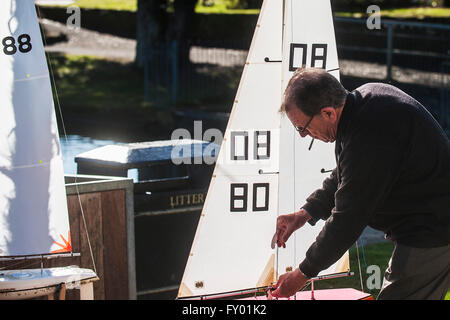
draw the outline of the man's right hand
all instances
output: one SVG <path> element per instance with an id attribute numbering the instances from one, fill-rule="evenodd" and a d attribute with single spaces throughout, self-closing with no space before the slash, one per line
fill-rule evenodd
<path id="1" fill-rule="evenodd" d="M 281 215 L 277 219 L 276 231 L 272 239 L 271 247 L 273 250 L 276 246 L 286 248 L 286 243 L 289 238 L 293 232 L 302 227 L 307 221 L 311 219 L 311 217 L 304 209 L 300 209 L 300 211 L 291 214 Z"/>

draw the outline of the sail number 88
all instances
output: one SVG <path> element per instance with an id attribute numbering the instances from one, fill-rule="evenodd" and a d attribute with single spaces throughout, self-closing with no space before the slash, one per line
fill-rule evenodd
<path id="1" fill-rule="evenodd" d="M 3 50 L 4 54 L 9 55 L 14 55 L 19 49 L 19 52 L 23 53 L 27 53 L 31 51 L 32 49 L 31 39 L 30 35 L 26 34 L 23 34 L 18 37 L 17 42 L 16 41 L 14 37 L 10 36 L 6 37 L 2 39 Z"/>

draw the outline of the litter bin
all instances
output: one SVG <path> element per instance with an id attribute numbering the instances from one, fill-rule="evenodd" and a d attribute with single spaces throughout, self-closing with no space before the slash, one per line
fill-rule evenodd
<path id="1" fill-rule="evenodd" d="M 101 147 L 78 155 L 75 159 L 78 174 L 134 177 L 134 210 L 136 274 L 137 299 L 174 299 L 182 277 L 214 167 L 219 145 L 204 141 L 184 139 L 110 145 Z"/>

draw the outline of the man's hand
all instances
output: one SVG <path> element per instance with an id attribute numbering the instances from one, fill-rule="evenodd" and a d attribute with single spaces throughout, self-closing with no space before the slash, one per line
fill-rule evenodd
<path id="1" fill-rule="evenodd" d="M 311 219 L 311 217 L 305 210 L 301 209 L 300 211 L 290 214 L 282 215 L 277 218 L 277 222 L 276 231 L 272 239 L 271 246 L 273 250 L 275 247 L 275 243 L 279 247 L 286 248 L 286 242 L 289 238 L 292 233 L 303 226 L 307 221 Z"/>
<path id="2" fill-rule="evenodd" d="M 275 290 L 268 292 L 269 299 L 274 298 L 287 298 L 294 295 L 294 294 L 304 287 L 308 280 L 308 279 L 298 268 L 293 271 L 286 273 L 280 276 L 277 283 L 274 285 Z"/>

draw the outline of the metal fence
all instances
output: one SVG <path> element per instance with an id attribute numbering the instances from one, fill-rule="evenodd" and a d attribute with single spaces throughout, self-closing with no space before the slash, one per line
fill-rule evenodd
<path id="1" fill-rule="evenodd" d="M 448 128 L 450 123 L 444 115 L 448 115 L 449 103 L 448 97 L 450 52 L 450 25 L 400 21 L 381 19 L 381 28 L 371 30 L 367 27 L 365 19 L 360 19 L 336 17 L 334 23 L 339 56 L 341 63 L 341 78 L 351 77 L 358 78 L 361 83 L 373 80 L 388 82 L 392 81 L 402 89 L 407 89 L 432 112 L 442 125 Z M 231 106 L 236 91 L 247 54 L 247 50 L 241 50 L 249 45 L 236 41 L 211 42 L 188 40 L 181 43 L 160 44 L 151 49 L 145 64 L 145 99 L 157 105 L 170 105 L 178 107 L 200 106 L 210 110 L 216 108 L 222 110 Z"/>
<path id="2" fill-rule="evenodd" d="M 416 22 L 398 21 L 386 19 L 380 19 L 380 29 L 369 29 L 366 24 L 366 19 L 361 19 L 336 17 L 335 20 L 337 42 L 341 57 L 350 58 L 362 59 L 374 60 L 385 63 L 386 69 L 386 80 L 392 80 L 392 65 L 417 68 L 421 70 L 435 71 L 439 72 L 441 65 L 450 59 L 450 25 Z"/>
<path id="3" fill-rule="evenodd" d="M 232 101 L 236 90 L 247 54 L 247 50 L 232 49 L 240 45 L 232 42 L 201 42 L 190 40 L 186 40 L 182 42 L 161 43 L 153 46 L 146 56 L 144 63 L 144 72 L 145 100 L 156 105 L 181 105 L 185 106 L 205 104 L 217 104 L 217 102 Z"/>

